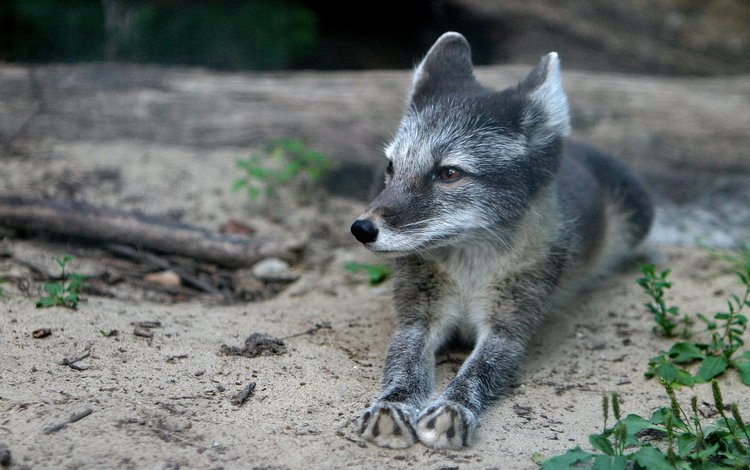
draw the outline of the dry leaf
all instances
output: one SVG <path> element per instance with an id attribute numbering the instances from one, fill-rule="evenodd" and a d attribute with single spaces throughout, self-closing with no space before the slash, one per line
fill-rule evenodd
<path id="1" fill-rule="evenodd" d="M 221 232 L 226 234 L 233 235 L 247 235 L 252 234 L 256 232 L 255 228 L 240 222 L 232 218 L 230 218 L 220 229 Z"/>
<path id="2" fill-rule="evenodd" d="M 38 339 L 46 337 L 51 335 L 51 329 L 49 328 L 41 328 L 34 330 L 32 333 L 32 337 Z"/>

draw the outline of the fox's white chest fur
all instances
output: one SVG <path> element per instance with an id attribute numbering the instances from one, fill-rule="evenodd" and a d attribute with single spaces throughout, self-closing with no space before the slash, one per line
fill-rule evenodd
<path id="1" fill-rule="evenodd" d="M 480 331 L 486 331 L 495 316 L 502 313 L 491 308 L 508 279 L 523 273 L 548 255 L 547 251 L 559 234 L 560 226 L 556 219 L 558 205 L 555 193 L 550 189 L 542 193 L 529 204 L 529 209 L 515 229 L 511 240 L 505 240 L 482 233 L 461 243 L 424 255 L 427 259 L 433 261 L 443 273 L 444 300 L 438 314 L 445 317 L 440 319 L 441 327 L 447 325 L 455 326 L 465 340 L 475 341 Z"/>

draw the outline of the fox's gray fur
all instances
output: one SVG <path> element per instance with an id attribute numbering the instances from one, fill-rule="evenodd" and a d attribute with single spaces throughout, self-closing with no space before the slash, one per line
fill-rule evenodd
<path id="1" fill-rule="evenodd" d="M 647 235 L 652 219 L 651 200 L 637 177 L 623 165 L 593 149 L 567 140 L 570 128 L 566 95 L 562 88 L 557 54 L 549 53 L 516 87 L 498 92 L 483 87 L 474 78 L 469 45 L 459 33 L 446 33 L 437 41 L 415 71 L 408 107 L 399 129 L 385 153 L 390 161 L 385 187 L 351 228 L 355 236 L 373 251 L 395 258 L 394 305 L 397 326 L 387 357 L 381 394 L 361 417 L 360 430 L 364 438 L 384 447 L 402 448 L 420 442 L 434 448 L 459 448 L 472 444 L 480 415 L 498 398 L 507 393 L 516 378 L 525 347 L 549 309 L 563 293 L 622 258 Z M 428 402 L 434 386 L 435 353 L 454 338 L 475 345 L 454 379 L 436 400 Z"/>

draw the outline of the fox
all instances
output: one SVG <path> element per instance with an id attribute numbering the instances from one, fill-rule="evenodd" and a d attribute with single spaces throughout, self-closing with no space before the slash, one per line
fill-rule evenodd
<path id="1" fill-rule="evenodd" d="M 570 139 L 570 116 L 557 53 L 549 52 L 516 86 L 497 91 L 484 87 L 475 78 L 469 42 L 459 33 L 446 32 L 434 43 L 414 71 L 405 112 L 394 137 L 384 152 L 388 160 L 384 187 L 350 228 L 354 237 L 371 251 L 390 259 L 393 265 L 393 292 L 394 330 L 385 362 L 381 392 L 357 422 L 360 435 L 366 440 L 386 448 L 405 448 L 419 443 L 435 449 L 459 449 L 473 445 L 481 415 L 511 391 L 518 377 L 525 349 L 547 314 L 577 294 L 585 285 L 627 259 L 649 233 L 654 211 L 651 197 L 643 180 L 623 163 L 590 146 Z M 471 345 L 472 350 L 446 388 L 434 400 L 436 354 L 455 342 Z"/>

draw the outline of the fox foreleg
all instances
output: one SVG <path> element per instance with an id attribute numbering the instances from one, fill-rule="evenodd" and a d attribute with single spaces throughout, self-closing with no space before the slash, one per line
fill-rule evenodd
<path id="1" fill-rule="evenodd" d="M 398 329 L 394 334 L 387 357 L 384 375 L 382 392 L 371 407 L 360 418 L 360 432 L 365 439 L 383 447 L 402 448 L 411 446 L 418 442 L 415 425 L 418 415 L 434 386 L 435 353 L 433 348 L 429 347 L 426 329 L 414 325 Z"/>
<path id="2" fill-rule="evenodd" d="M 426 407 L 421 413 L 416 422 L 416 430 L 418 438 L 424 445 L 435 448 L 458 449 L 472 445 L 480 414 L 498 398 L 506 393 L 514 383 L 522 354 L 524 349 L 522 344 L 494 332 L 489 332 L 479 339 L 474 350 L 464 363 L 458 373 L 438 399 Z"/>

